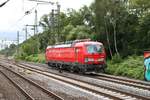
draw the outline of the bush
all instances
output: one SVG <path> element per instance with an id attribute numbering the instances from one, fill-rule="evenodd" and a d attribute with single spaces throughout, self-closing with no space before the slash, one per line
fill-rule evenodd
<path id="1" fill-rule="evenodd" d="M 38 62 L 39 58 L 38 60 L 38 57 L 33 57 L 32 60 L 34 62 Z"/>
<path id="2" fill-rule="evenodd" d="M 115 57 L 114 56 L 113 60 L 107 62 L 108 64 L 108 66 L 106 70 L 107 73 L 110 74 L 116 75 L 123 76 L 127 77 L 132 78 L 143 80 L 144 79 L 144 75 L 143 60 L 143 56 L 137 56 L 133 55 L 135 56 L 129 56 L 129 57 L 125 59 L 121 59 L 121 60 Z"/>
<path id="3" fill-rule="evenodd" d="M 120 63 L 122 60 L 121 56 L 116 54 L 116 56 L 115 54 L 112 58 L 112 63 Z"/>
<path id="4" fill-rule="evenodd" d="M 27 61 L 32 61 L 33 55 L 29 55 L 31 56 L 28 56 L 24 59 Z"/>
<path id="5" fill-rule="evenodd" d="M 34 62 L 45 63 L 45 55 L 43 54 L 33 54 L 35 55 L 31 55 L 24 58 L 26 59 L 22 59 L 24 60 Z"/>

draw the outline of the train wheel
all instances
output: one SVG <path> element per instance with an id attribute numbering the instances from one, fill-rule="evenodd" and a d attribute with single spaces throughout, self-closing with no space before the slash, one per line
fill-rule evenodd
<path id="1" fill-rule="evenodd" d="M 80 69 L 78 68 L 77 68 L 74 70 L 78 73 L 80 73 Z"/>
<path id="2" fill-rule="evenodd" d="M 62 64 L 58 65 L 59 69 L 59 72 L 62 73 Z"/>
<path id="3" fill-rule="evenodd" d="M 52 65 L 49 63 L 51 62 L 46 63 L 48 64 L 48 66 Z"/>
<path id="4" fill-rule="evenodd" d="M 102 74 L 103 73 L 107 72 L 106 71 L 104 67 L 101 69 Z"/>
<path id="5" fill-rule="evenodd" d="M 87 70 L 85 67 L 81 67 L 83 68 L 80 68 L 80 72 L 78 73 L 84 74 L 88 71 Z"/>
<path id="6" fill-rule="evenodd" d="M 104 64 L 102 68 L 102 73 L 106 73 L 107 64 Z"/>
<path id="7" fill-rule="evenodd" d="M 85 71 L 82 69 L 80 69 L 79 73 L 81 74 L 85 74 Z"/>
<path id="8" fill-rule="evenodd" d="M 74 66 L 70 66 L 69 70 L 70 72 L 74 72 Z"/>

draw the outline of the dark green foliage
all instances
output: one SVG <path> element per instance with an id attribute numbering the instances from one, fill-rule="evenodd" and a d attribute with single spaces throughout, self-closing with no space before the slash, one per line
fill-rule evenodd
<path id="1" fill-rule="evenodd" d="M 139 53 L 140 53 L 145 49 L 150 49 L 150 38 L 149 40 L 150 36 L 150 14 L 147 15 L 141 19 L 140 18 L 140 22 L 139 25 L 137 29 L 138 33 L 136 37 L 136 44 L 138 48 Z"/>
<path id="2" fill-rule="evenodd" d="M 98 41 L 103 43 L 106 50 L 108 59 L 110 60 L 108 66 L 107 72 L 113 74 L 117 75 L 130 76 L 128 77 L 143 79 L 143 66 L 142 58 L 137 56 L 129 57 L 127 56 L 134 55 L 142 55 L 144 50 L 146 49 L 150 50 L 150 4 L 149 0 L 95 0 L 90 7 L 84 6 L 80 9 L 78 11 L 73 9 L 68 9 L 66 13 L 62 12 L 61 11 L 60 16 L 56 15 L 52 18 L 52 13 L 47 14 L 43 16 L 40 20 L 40 24 L 43 28 L 44 31 L 35 36 L 32 37 L 26 41 L 19 45 L 19 54 L 16 53 L 16 46 L 11 44 L 10 48 L 7 48 L 1 51 L 0 53 L 4 54 L 8 56 L 12 56 L 15 52 L 17 58 L 24 59 L 28 61 L 45 62 L 43 56 L 39 59 L 38 53 L 43 53 L 48 45 L 52 45 L 58 42 L 63 42 L 69 40 L 82 39 L 86 38 L 90 38 L 95 41 Z M 136 61 L 133 60 L 136 59 Z"/>
<path id="3" fill-rule="evenodd" d="M 122 61 L 118 63 L 118 61 L 116 64 L 116 60 L 108 61 L 108 66 L 106 71 L 107 73 L 116 75 L 128 77 L 132 78 L 139 79 L 143 80 L 144 79 L 143 75 L 144 77 L 144 72 L 143 61 L 143 57 L 141 56 L 130 56 L 127 58 L 119 61 Z"/>
<path id="4" fill-rule="evenodd" d="M 114 55 L 112 58 L 111 63 L 115 64 L 120 63 L 121 63 L 123 59 L 122 60 L 121 56 L 117 55 Z"/>
<path id="5" fill-rule="evenodd" d="M 13 55 L 16 51 L 17 46 L 15 44 L 11 44 L 9 48 L 6 48 L 0 51 L 0 54 L 2 54 L 6 56 L 13 56 Z"/>
<path id="6" fill-rule="evenodd" d="M 37 54 L 39 55 L 34 55 L 26 56 L 26 58 L 24 60 L 28 61 L 41 63 L 45 63 L 45 58 L 44 54 Z"/>
<path id="7" fill-rule="evenodd" d="M 20 53 L 26 53 L 27 55 L 36 54 L 38 53 L 38 49 L 37 45 L 38 47 L 38 42 L 37 41 L 33 39 L 34 40 L 31 39 L 25 43 L 21 45 L 22 52 Z"/>
<path id="8" fill-rule="evenodd" d="M 145 49 L 150 49 L 150 38 L 149 40 L 150 34 L 150 12 L 149 14 L 150 5 L 149 0 L 95 0 L 91 5 L 90 7 L 84 6 L 80 9 L 77 11 L 73 9 L 68 9 L 66 13 L 62 12 L 61 11 L 60 16 L 56 15 L 52 18 L 52 13 L 46 14 L 40 19 L 40 24 L 43 28 L 45 30 L 41 33 L 29 39 L 25 42 L 20 45 L 20 55 L 23 56 L 39 53 L 37 52 L 45 52 L 45 50 L 48 45 L 52 45 L 56 43 L 57 42 L 61 42 L 69 40 L 81 39 L 86 38 L 91 38 L 92 40 L 99 41 L 103 43 L 104 43 L 108 57 L 111 58 L 110 54 L 114 55 L 118 52 L 116 51 L 117 49 L 120 55 L 120 56 L 124 58 L 130 55 L 134 54 L 141 55 Z M 0 53 L 11 55 L 17 50 L 13 49 L 9 49 L 5 48 L 7 49 Z"/>

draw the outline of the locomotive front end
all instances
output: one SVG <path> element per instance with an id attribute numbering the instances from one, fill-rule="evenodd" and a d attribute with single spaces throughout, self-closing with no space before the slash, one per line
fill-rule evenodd
<path id="1" fill-rule="evenodd" d="M 102 43 L 96 42 L 93 42 L 85 44 L 85 49 L 86 53 L 85 51 L 84 63 L 86 64 L 88 72 L 89 71 L 91 71 L 100 72 L 101 70 L 104 71 L 106 67 L 106 53 Z"/>

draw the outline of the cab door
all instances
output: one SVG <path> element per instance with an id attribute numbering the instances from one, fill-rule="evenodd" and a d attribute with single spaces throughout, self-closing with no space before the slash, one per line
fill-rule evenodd
<path id="1" fill-rule="evenodd" d="M 80 62 L 78 61 L 79 59 L 78 60 L 79 56 L 79 52 L 78 54 L 79 48 L 77 47 L 75 47 L 75 63 L 76 63 Z"/>
<path id="2" fill-rule="evenodd" d="M 82 63 L 82 59 L 83 55 L 82 48 L 80 47 L 75 47 L 75 62 L 78 63 Z"/>

